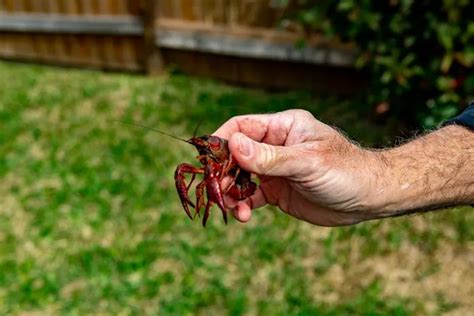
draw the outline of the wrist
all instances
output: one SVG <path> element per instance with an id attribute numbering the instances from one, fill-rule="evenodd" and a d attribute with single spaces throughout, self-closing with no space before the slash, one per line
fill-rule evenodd
<path id="1" fill-rule="evenodd" d="M 393 153 L 389 150 L 367 150 L 367 154 L 370 158 L 368 160 L 371 172 L 369 177 L 370 181 L 368 193 L 366 201 L 366 206 L 364 211 L 370 219 L 373 219 L 390 216 L 394 216 L 394 211 L 400 209 L 399 201 L 404 198 L 393 188 L 394 175 L 395 177 L 397 174 L 393 162 Z"/>
<path id="2" fill-rule="evenodd" d="M 355 175 L 356 187 L 360 188 L 358 194 L 359 198 L 353 207 L 347 211 L 358 213 L 363 216 L 366 220 L 378 218 L 384 216 L 380 213 L 387 211 L 390 203 L 388 199 L 387 188 L 389 184 L 387 180 L 390 167 L 384 152 L 377 150 L 358 148 L 358 153 L 354 152 L 352 155 L 357 164 L 353 164 L 352 168 L 360 171 Z"/>
<path id="3" fill-rule="evenodd" d="M 394 149 L 386 149 L 388 150 L 377 151 L 373 154 L 377 157 L 377 162 L 379 172 L 374 175 L 375 177 L 373 184 L 369 201 L 369 209 L 374 218 L 388 217 L 393 216 L 407 208 L 410 201 L 415 199 L 409 195 L 415 193 L 411 190 L 412 182 L 405 178 L 405 170 L 401 167 L 404 163 L 402 158 L 405 154 Z"/>

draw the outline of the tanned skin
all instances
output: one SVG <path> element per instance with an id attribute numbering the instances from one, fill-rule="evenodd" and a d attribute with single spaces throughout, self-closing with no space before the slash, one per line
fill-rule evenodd
<path id="1" fill-rule="evenodd" d="M 387 167 L 386 179 L 380 183 L 385 187 L 387 191 L 375 206 L 374 211 L 378 210 L 384 214 L 399 214 L 438 209 L 453 206 L 469 204 L 474 204 L 474 132 L 463 126 L 449 125 L 399 147 L 380 152 L 381 156 Z"/>
<path id="2" fill-rule="evenodd" d="M 328 226 L 350 225 L 363 221 L 455 206 L 474 204 L 474 132 L 462 126 L 447 126 L 397 147 L 383 150 L 374 150 L 360 147 L 332 128 L 315 119 L 309 112 L 301 110 L 291 110 L 267 115 L 250 115 L 233 117 L 216 131 L 215 135 L 228 139 L 231 153 L 242 168 L 258 175 L 260 179 L 260 184 L 254 195 L 243 201 L 236 201 L 229 198 L 225 205 L 231 208 L 236 218 L 244 223 L 251 219 L 252 210 L 267 204 L 276 205 L 283 211 L 297 218 L 317 225 Z"/>

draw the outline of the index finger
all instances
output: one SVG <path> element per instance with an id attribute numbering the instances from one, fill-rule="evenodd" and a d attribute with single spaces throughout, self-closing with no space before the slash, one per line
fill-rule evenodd
<path id="1" fill-rule="evenodd" d="M 230 119 L 223 124 L 213 135 L 229 140 L 233 134 L 238 133 L 242 133 L 253 139 L 257 141 L 261 140 L 263 138 L 262 134 L 262 130 L 267 130 L 268 126 L 268 115 L 257 114 L 255 115 L 247 115 L 237 116 Z M 261 136 L 259 140 L 259 136 Z"/>
<path id="2" fill-rule="evenodd" d="M 232 118 L 222 125 L 215 133 L 215 135 L 225 139 L 230 140 L 231 136 L 236 133 L 243 133 L 248 137 L 258 142 L 262 142 L 273 145 L 284 145 L 292 128 L 297 112 L 298 111 L 291 110 L 272 114 L 267 114 L 245 115 Z"/>

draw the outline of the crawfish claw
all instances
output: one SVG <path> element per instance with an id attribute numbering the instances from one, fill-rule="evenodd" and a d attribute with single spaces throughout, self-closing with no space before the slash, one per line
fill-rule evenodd
<path id="1" fill-rule="evenodd" d="M 190 200 L 188 194 L 188 188 L 185 182 L 185 174 L 188 173 L 193 174 L 193 180 L 192 178 L 191 183 L 194 179 L 195 174 L 200 174 L 204 173 L 204 169 L 200 168 L 184 163 L 178 166 L 175 172 L 175 182 L 178 193 L 179 196 L 184 209 L 189 218 L 192 220 L 193 218 L 189 209 L 189 206 L 195 208 L 195 206 Z"/>
<path id="2" fill-rule="evenodd" d="M 250 196 L 254 194 L 257 187 L 256 183 L 251 181 L 251 177 L 249 172 L 241 170 L 235 180 L 235 183 L 228 189 L 227 194 L 233 198 L 237 200 L 243 200 Z"/>

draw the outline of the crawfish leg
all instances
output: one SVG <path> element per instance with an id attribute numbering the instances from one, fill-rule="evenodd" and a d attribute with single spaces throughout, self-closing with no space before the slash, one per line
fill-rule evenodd
<path id="1" fill-rule="evenodd" d="M 189 183 L 186 188 L 188 192 L 192 184 L 195 179 L 196 174 L 194 173 L 193 172 L 192 177 Z"/>
<path id="2" fill-rule="evenodd" d="M 207 202 L 203 218 L 203 227 L 205 227 L 210 214 L 210 209 L 214 203 L 209 199 Z"/>
<path id="3" fill-rule="evenodd" d="M 231 180 L 227 186 L 224 191 L 224 194 L 226 194 L 230 191 L 229 190 L 235 187 L 235 184 L 236 180 L 238 177 L 241 169 L 239 168 L 237 168 L 236 172 L 235 170 L 235 175 L 230 175 L 231 179 Z"/>
<path id="4" fill-rule="evenodd" d="M 197 185 L 196 188 L 196 208 L 195 206 L 197 216 L 200 216 L 200 211 L 201 209 L 204 205 L 204 190 L 206 186 L 206 181 L 203 181 Z"/>
<path id="5" fill-rule="evenodd" d="M 235 163 L 232 155 L 229 155 L 229 159 L 225 161 L 223 165 L 222 170 L 220 177 L 220 181 L 221 180 L 226 176 L 232 176 L 232 174 L 230 174 L 231 170 L 234 169 L 235 165 Z M 241 170 L 238 167 L 237 171 Z M 235 178 L 238 175 L 234 175 Z"/>
<path id="6" fill-rule="evenodd" d="M 225 223 L 227 224 L 227 213 L 224 202 L 223 196 L 219 182 L 219 177 L 213 170 L 210 163 L 206 167 L 205 179 L 208 199 L 208 205 L 210 201 L 216 203 L 221 210 L 222 211 Z"/>
<path id="7" fill-rule="evenodd" d="M 191 213 L 189 209 L 189 204 L 191 207 L 195 207 L 194 205 L 190 200 L 188 194 L 188 189 L 185 183 L 185 174 L 188 173 L 195 175 L 196 174 L 203 174 L 205 169 L 197 167 L 184 163 L 178 166 L 175 172 L 175 182 L 178 193 L 179 196 L 184 209 L 187 215 L 192 219 Z"/>

